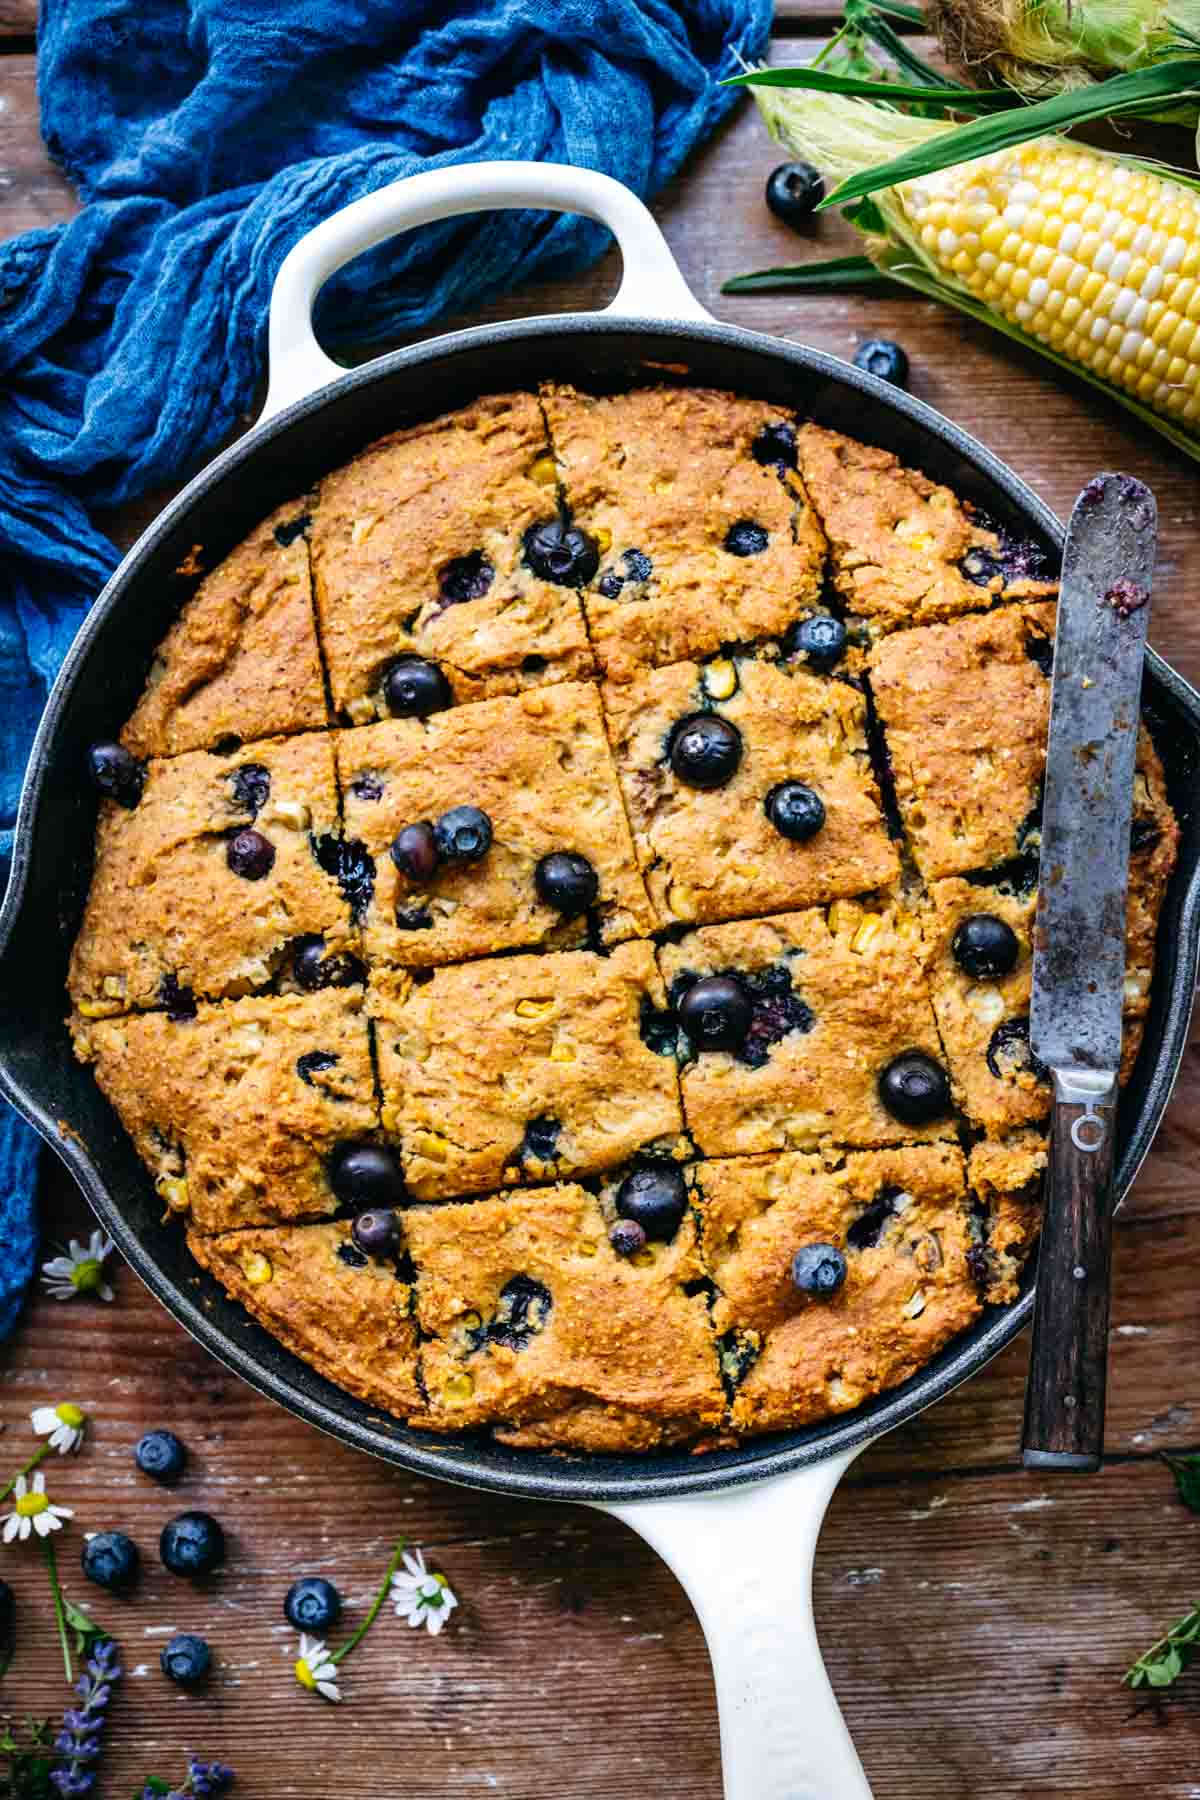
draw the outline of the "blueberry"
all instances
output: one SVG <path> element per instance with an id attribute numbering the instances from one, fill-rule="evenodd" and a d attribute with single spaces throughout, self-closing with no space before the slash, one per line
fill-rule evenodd
<path id="1" fill-rule="evenodd" d="M 336 1253 L 338 1260 L 348 1267 L 356 1269 L 367 1267 L 369 1261 L 368 1256 L 361 1251 L 351 1242 L 343 1241 L 337 1245 Z"/>
<path id="2" fill-rule="evenodd" d="M 299 1079 L 311 1087 L 316 1085 L 313 1080 L 313 1076 L 336 1066 L 340 1060 L 339 1054 L 322 1050 L 316 1050 L 303 1053 L 296 1059 L 295 1070 Z"/>
<path id="3" fill-rule="evenodd" d="M 403 827 L 390 846 L 390 856 L 397 869 L 412 882 L 423 884 L 433 880 L 439 865 L 438 846 L 433 826 L 426 820 Z"/>
<path id="4" fill-rule="evenodd" d="M 255 829 L 248 828 L 239 832 L 229 840 L 227 847 L 227 864 L 232 873 L 248 880 L 260 880 L 269 874 L 275 862 L 276 853 L 273 844 Z"/>
<path id="5" fill-rule="evenodd" d="M 134 1454 L 137 1467 L 145 1474 L 165 1485 L 172 1485 L 183 1475 L 187 1461 L 187 1449 L 176 1435 L 165 1429 L 156 1429 L 143 1435 L 137 1443 Z"/>
<path id="6" fill-rule="evenodd" d="M 625 567 L 627 580 L 637 583 L 643 583 L 650 579 L 653 569 L 652 559 L 639 549 L 631 549 L 624 552 L 622 558 Z"/>
<path id="7" fill-rule="evenodd" d="M 882 1071 L 878 1083 L 879 1098 L 892 1116 L 904 1123 L 915 1126 L 924 1125 L 946 1114 L 951 1106 L 950 1085 L 945 1072 L 937 1062 L 923 1052 L 912 1050 L 895 1057 Z"/>
<path id="8" fill-rule="evenodd" d="M 593 580 L 599 565 L 599 550 L 594 540 L 579 528 L 566 525 L 556 517 L 531 526 L 524 535 L 524 559 L 533 573 L 541 579 L 555 584 L 578 588 Z"/>
<path id="9" fill-rule="evenodd" d="M 819 170 L 807 161 L 794 161 L 779 165 L 771 172 L 766 185 L 766 203 L 770 211 L 783 222 L 794 226 L 808 220 L 824 199 L 825 185 Z"/>
<path id="10" fill-rule="evenodd" d="M 453 693 L 445 676 L 435 664 L 419 656 L 406 656 L 398 659 L 389 666 L 383 678 L 383 696 L 389 712 L 394 716 L 423 718 L 453 705 Z"/>
<path id="11" fill-rule="evenodd" d="M 539 898 L 568 918 L 581 914 L 595 902 L 599 889 L 599 881 L 593 865 L 582 855 L 572 852 L 555 852 L 540 858 L 535 871 L 535 885 Z"/>
<path id="12" fill-rule="evenodd" d="M 293 950 L 292 969 L 296 984 L 306 991 L 316 991 L 324 988 L 348 986 L 365 980 L 365 973 L 362 963 L 348 952 L 326 956 L 323 937 L 316 934 L 307 934 L 297 939 Z"/>
<path id="13" fill-rule="evenodd" d="M 118 1531 L 106 1531 L 94 1534 L 84 1544 L 81 1557 L 83 1574 L 98 1586 L 118 1592 L 129 1590 L 137 1580 L 140 1567 L 140 1558 L 137 1547 L 129 1537 Z"/>
<path id="14" fill-rule="evenodd" d="M 797 469 L 797 449 L 795 429 L 790 423 L 780 421 L 766 424 L 758 432 L 751 445 L 751 453 L 755 461 L 761 465 L 771 467 Z"/>
<path id="15" fill-rule="evenodd" d="M 93 783 L 102 794 L 129 809 L 136 807 L 141 797 L 146 773 L 142 764 L 124 747 L 116 743 L 103 742 L 92 745 L 88 752 L 88 768 Z"/>
<path id="16" fill-rule="evenodd" d="M 724 542 L 724 548 L 730 554 L 744 558 L 762 553 L 768 548 L 769 534 L 765 528 L 752 520 L 739 520 L 729 527 Z"/>
<path id="17" fill-rule="evenodd" d="M 342 1204 L 376 1209 L 403 1204 L 406 1194 L 400 1163 L 395 1153 L 385 1147 L 369 1143 L 345 1143 L 335 1149 L 330 1164 L 330 1181 L 337 1198 Z"/>
<path id="18" fill-rule="evenodd" d="M 336 1627 L 341 1614 L 342 1602 L 340 1594 L 336 1587 L 326 1579 L 318 1577 L 302 1577 L 293 1583 L 286 1595 L 283 1607 L 285 1617 L 294 1628 L 302 1632 L 323 1636 Z"/>
<path id="19" fill-rule="evenodd" d="M 164 1675 L 181 1686 L 194 1686 L 205 1680 L 211 1665 L 211 1650 L 207 1642 L 196 1634 L 180 1633 L 172 1637 L 163 1647 L 160 1653 L 160 1666 Z"/>
<path id="20" fill-rule="evenodd" d="M 600 580 L 597 585 L 597 592 L 606 599 L 615 599 L 619 597 L 623 586 L 623 578 L 612 572 L 607 572 Z"/>
<path id="21" fill-rule="evenodd" d="M 840 1289 L 845 1279 L 847 1268 L 845 1257 L 839 1249 L 829 1243 L 816 1243 L 804 1246 L 795 1253 L 791 1266 L 791 1277 L 796 1288 L 817 1298 L 829 1298 Z"/>
<path id="22" fill-rule="evenodd" d="M 396 1211 L 390 1207 L 382 1207 L 360 1213 L 354 1220 L 352 1226 L 352 1237 L 359 1250 L 373 1256 L 391 1256 L 398 1252 L 400 1245 L 400 1223 Z"/>
<path id="23" fill-rule="evenodd" d="M 906 387 L 909 375 L 909 361 L 906 353 L 900 345 L 890 340 L 870 340 L 860 345 L 853 358 L 854 365 L 898 387 Z"/>
<path id="24" fill-rule="evenodd" d="M 616 1209 L 621 1219 L 630 1221 L 640 1227 L 646 1238 L 668 1241 L 674 1236 L 687 1210 L 687 1194 L 684 1179 L 678 1170 L 664 1165 L 635 1170 L 622 1181 L 615 1195 Z"/>
<path id="25" fill-rule="evenodd" d="M 1030 1019 L 1026 1016 L 1004 1020 L 995 1028 L 985 1055 L 987 1065 L 994 1078 L 1002 1080 L 1031 1073 L 1036 1079 L 1045 1080 L 1049 1071 L 1033 1053 L 1030 1042 Z"/>
<path id="26" fill-rule="evenodd" d="M 985 912 L 966 917 L 956 929 L 951 942 L 952 954 L 965 972 L 973 977 L 991 979 L 1006 975 L 1015 967 L 1020 951 L 1019 940 L 1009 925 L 997 916 Z"/>
<path id="27" fill-rule="evenodd" d="M 459 604 L 482 597 L 487 593 L 494 579 L 495 569 L 481 551 L 474 551 L 444 564 L 439 573 L 439 593 L 443 605 Z"/>
<path id="28" fill-rule="evenodd" d="M 743 984 L 734 977 L 717 975 L 699 979 L 687 990 L 678 1006 L 679 1021 L 692 1043 L 700 1050 L 734 1050 L 743 1042 L 752 1018 L 752 1002 Z"/>
<path id="29" fill-rule="evenodd" d="M 790 631 L 787 646 L 789 653 L 803 655 L 814 668 L 826 670 L 836 665 L 844 655 L 847 642 L 847 632 L 843 623 L 831 615 L 817 614 L 798 622 Z"/>
<path id="30" fill-rule="evenodd" d="M 193 1578 L 207 1575 L 220 1565 L 225 1555 L 225 1537 L 219 1522 L 207 1512 L 197 1510 L 186 1512 L 169 1521 L 160 1533 L 159 1552 L 164 1566 L 171 1572 L 184 1577 Z"/>
<path id="31" fill-rule="evenodd" d="M 780 834 L 791 841 L 802 842 L 814 837 L 825 825 L 826 815 L 824 803 L 815 790 L 801 782 L 793 780 L 778 784 L 769 791 L 765 801 L 764 810 L 771 823 Z"/>
<path id="32" fill-rule="evenodd" d="M 717 714 L 697 713 L 680 720 L 672 730 L 669 743 L 669 757 L 674 774 L 689 787 L 707 790 L 725 785 L 736 772 L 741 760 L 742 740 L 738 728 Z"/>
<path id="33" fill-rule="evenodd" d="M 647 1235 L 641 1224 L 631 1218 L 621 1218 L 614 1223 L 609 1232 L 609 1241 L 615 1253 L 623 1258 L 630 1258 L 647 1245 Z"/>
<path id="34" fill-rule="evenodd" d="M 447 863 L 474 862 L 480 860 L 490 848 L 493 840 L 492 824 L 488 814 L 476 807 L 467 805 L 452 808 L 439 818 L 434 829 L 437 852 Z"/>
<path id="35" fill-rule="evenodd" d="M 265 766 L 255 763 L 246 763 L 231 772 L 232 801 L 237 810 L 249 812 L 254 817 L 265 805 L 269 797 L 271 784 L 269 772 Z"/>

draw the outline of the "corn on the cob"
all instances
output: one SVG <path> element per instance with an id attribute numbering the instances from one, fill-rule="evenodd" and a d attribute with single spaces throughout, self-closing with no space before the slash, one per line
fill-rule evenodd
<path id="1" fill-rule="evenodd" d="M 986 316 L 1014 337 L 1026 338 L 1153 420 L 1194 455 L 1200 448 L 1200 191 L 1145 164 L 1051 136 L 925 174 L 871 195 L 867 252 L 889 274 Z M 869 102 L 822 93 L 758 89 L 755 95 L 775 137 L 840 182 L 952 129 L 940 121 L 915 118 Z"/>
<path id="2" fill-rule="evenodd" d="M 988 80 L 998 79 L 1033 97 L 1193 52 L 1200 33 L 1200 0 L 1072 0 L 926 0 L 925 14 L 949 61 Z"/>

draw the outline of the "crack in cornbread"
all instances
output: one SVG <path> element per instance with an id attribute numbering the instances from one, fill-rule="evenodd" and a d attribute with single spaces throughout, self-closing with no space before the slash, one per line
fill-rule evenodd
<path id="1" fill-rule="evenodd" d="M 619 1452 L 720 1442 L 841 1412 L 904 1380 L 988 1305 L 1014 1299 L 1039 1227 L 1046 1090 L 1027 1054 L 1028 973 L 1054 614 L 1038 556 L 897 459 L 753 400 L 668 386 L 597 398 L 561 388 L 492 397 L 379 442 L 259 528 L 193 587 L 118 748 L 106 745 L 95 880 L 71 964 L 72 1034 L 202 1264 L 276 1337 L 341 1387 L 432 1432 L 482 1427 L 516 1448 Z M 1125 1073 L 1149 1004 L 1155 929 L 1179 840 L 1157 757 L 1143 731 L 1136 782 L 1127 942 Z M 199 545 L 180 578 L 208 565 Z"/>

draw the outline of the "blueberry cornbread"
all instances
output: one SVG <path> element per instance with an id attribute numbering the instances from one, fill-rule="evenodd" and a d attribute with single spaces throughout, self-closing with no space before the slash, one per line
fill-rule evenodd
<path id="1" fill-rule="evenodd" d="M 704 664 L 677 663 L 603 689 L 605 712 L 637 853 L 659 924 L 733 918 L 818 902 L 877 888 L 898 875 L 898 858 L 887 829 L 868 755 L 865 695 L 851 682 L 828 679 L 786 661 L 736 654 Z"/>
<path id="2" fill-rule="evenodd" d="M 122 733 L 122 743 L 137 757 L 161 756 L 321 728 L 328 724 L 323 677 L 316 634 L 306 532 L 308 517 L 303 500 L 277 510 L 199 583 L 155 655 L 142 697 Z"/>
<path id="3" fill-rule="evenodd" d="M 169 1210 L 187 1216 L 194 1231 L 207 1233 L 332 1214 L 338 1206 L 329 1168 L 338 1145 L 377 1132 L 379 1116 L 361 987 L 315 993 L 243 998 L 220 1005 L 180 1002 L 175 1009 L 77 1023 L 76 1052 L 90 1062 L 101 1090 L 111 1099 Z"/>
<path id="4" fill-rule="evenodd" d="M 753 399 L 670 385 L 600 396 L 554 387 L 493 397 L 375 443 L 252 533 L 217 566 L 199 544 L 179 574 L 181 607 L 124 733 L 88 752 L 101 801 L 92 889 L 70 963 L 71 1033 L 201 1265 L 296 1356 L 368 1403 L 433 1434 L 485 1429 L 513 1449 L 609 1453 L 713 1445 L 842 1413 L 903 1382 L 987 1307 L 1015 1299 L 1039 1229 L 1048 1087 L 1030 1052 L 1027 1014 L 1055 604 L 1036 550 L 1009 540 L 952 493 L 891 456 Z M 1155 932 L 1179 842 L 1160 763 L 1144 730 L 1137 765 L 1128 919 L 1124 1074 L 1130 1072 L 1149 1002 Z"/>
<path id="5" fill-rule="evenodd" d="M 408 966 L 436 965 L 528 945 L 552 949 L 647 934 L 652 920 L 635 859 L 594 686 L 565 683 L 510 698 L 490 700 L 420 720 L 394 720 L 336 735 L 347 837 L 361 845 L 372 873 L 363 890 L 361 917 L 365 950 L 372 961 Z M 576 882 L 552 879 L 568 865 L 579 873 Z"/>
<path id="6" fill-rule="evenodd" d="M 433 1199 L 526 1182 L 538 1184 L 611 1167 L 637 1153 L 686 1156 L 674 1058 L 646 1026 L 665 1011 L 665 993 L 650 943 L 632 941 L 602 957 L 590 951 L 486 959 L 421 975 L 375 968 L 367 1006 L 375 1022 L 384 1123 L 401 1145 L 405 1180 L 414 1198 Z"/>
<path id="7" fill-rule="evenodd" d="M 787 411 L 718 391 L 666 386 L 598 397 L 560 386 L 543 389 L 543 402 L 565 507 L 588 547 L 581 585 L 590 635 L 603 671 L 613 680 L 627 680 L 643 667 L 704 658 L 724 644 L 779 637 L 802 615 L 813 610 L 820 592 L 824 541 L 796 470 L 796 420 Z"/>
<path id="8" fill-rule="evenodd" d="M 352 955 L 356 940 L 352 908 L 338 874 L 342 840 L 331 736 L 326 732 L 256 742 L 226 757 L 202 751 L 149 761 L 132 806 L 127 798 L 103 800 L 96 841 L 95 868 L 82 926 L 72 953 L 68 986 L 76 1009 L 88 1019 L 134 1008 L 171 1007 L 181 992 L 209 998 L 240 995 L 270 986 L 301 940 L 320 939 L 331 957 Z"/>
<path id="9" fill-rule="evenodd" d="M 316 596 L 333 700 L 338 712 L 357 724 L 397 710 L 395 665 L 414 656 L 434 664 L 455 699 L 479 698 L 589 674 L 592 662 L 577 591 L 582 579 L 563 551 L 554 466 L 538 401 L 527 392 L 484 398 L 464 410 L 395 434 L 374 445 L 322 481 L 312 509 L 311 540 Z"/>

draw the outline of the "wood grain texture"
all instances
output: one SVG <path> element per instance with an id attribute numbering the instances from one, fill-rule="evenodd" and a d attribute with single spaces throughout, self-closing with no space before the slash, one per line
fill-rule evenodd
<path id="1" fill-rule="evenodd" d="M 36 0 L 0 0 L 0 53 L 3 53 L 5 39 L 27 40 L 36 34 L 38 12 Z"/>
<path id="2" fill-rule="evenodd" d="M 336 1446 L 259 1398 L 198 1349 L 123 1270 L 114 1307 L 36 1300 L 18 1336 L 0 1352 L 0 1471 L 29 1454 L 28 1408 L 70 1394 L 96 1410 L 94 1439 L 80 1459 L 52 1465 L 51 1491 L 79 1513 L 61 1548 L 70 1588 L 120 1634 L 128 1673 L 115 1708 L 102 1794 L 127 1795 L 147 1773 L 179 1774 L 183 1748 L 232 1761 L 251 1800 L 471 1796 L 720 1800 L 712 1679 L 697 1622 L 667 1569 L 622 1527 L 579 1509 L 508 1502 L 398 1474 Z M 1200 1329 L 1191 1272 L 1200 1261 L 1200 1033 L 1194 1033 L 1171 1111 L 1115 1231 L 1107 1469 L 1091 1481 L 1029 1476 L 1016 1466 L 1027 1348 L 1019 1342 L 955 1394 L 870 1450 L 834 1502 L 818 1557 L 815 1594 L 832 1676 L 879 1800 L 1046 1800 L 1066 1793 L 1120 1800 L 1197 1800 L 1200 1753 L 1200 1672 L 1162 1706 L 1140 1704 L 1118 1686 L 1122 1668 L 1198 1595 L 1200 1526 L 1181 1509 L 1156 1451 L 1200 1444 Z M 1062 514 L 1097 467 L 1125 468 L 1153 484 L 1159 499 L 1163 546 L 1153 628 L 1156 645 L 1192 679 L 1200 677 L 1200 622 L 1191 593 L 1196 471 L 1120 415 L 983 330 L 908 295 L 722 298 L 720 281 L 740 270 L 843 250 L 851 234 L 834 220 L 801 239 L 766 215 L 761 188 L 778 155 L 746 106 L 655 206 L 690 282 L 717 316 L 849 355 L 865 336 L 897 336 L 911 352 L 914 390 L 977 432 Z M 344 1589 L 352 1627 L 399 1531 L 424 1544 L 464 1597 L 456 1627 L 435 1643 L 387 1615 L 344 1671 L 348 1705 L 337 1713 L 295 1687 L 281 1597 L 298 1572 L 329 1573 Z M 32 61 L 0 58 L 0 181 L 0 235 L 67 216 L 75 203 L 38 144 Z M 37 1554 L 12 1549 L 0 1565 L 22 1602 L 21 1654 L 0 1686 L 0 1712 L 48 1711 L 64 1697 Z M 221 1516 L 233 1543 L 228 1570 L 200 1592 L 166 1575 L 154 1555 L 159 1528 L 172 1512 L 200 1504 Z M 83 1529 L 126 1528 L 144 1551 L 145 1580 L 127 1602 L 88 1590 L 74 1572 Z M 221 1666 L 207 1693 L 189 1695 L 166 1685 L 156 1661 L 167 1632 L 187 1627 L 210 1636 Z M 194 1472 L 173 1497 L 136 1474 L 130 1453 L 139 1433 L 169 1423 L 190 1444 Z M 614 290 L 618 269 L 613 255 L 591 275 L 495 302 L 483 317 L 595 306 Z M 86 1227 L 84 1206 L 60 1171 L 48 1182 L 47 1229 L 54 1238 Z M 109 522 L 126 543 L 167 496 L 157 495 Z"/>

